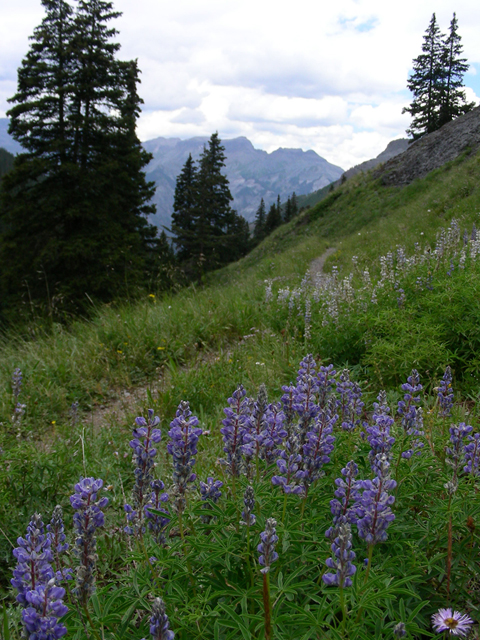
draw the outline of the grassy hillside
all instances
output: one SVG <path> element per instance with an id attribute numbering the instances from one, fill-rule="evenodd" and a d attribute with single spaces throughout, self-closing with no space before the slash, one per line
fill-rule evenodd
<path id="1" fill-rule="evenodd" d="M 362 174 L 351 179 L 287 225 L 282 226 L 243 260 L 212 275 L 204 287 L 157 298 L 155 292 L 136 305 L 119 304 L 99 309 L 91 321 L 40 329 L 34 317 L 19 335 L 3 335 L 0 346 L 0 587 L 10 610 L 12 637 L 19 631 L 7 586 L 13 561 L 10 550 L 35 511 L 49 515 L 57 502 L 68 508 L 68 497 L 80 475 L 101 478 L 110 486 L 110 527 L 102 542 L 99 579 L 101 598 L 109 598 L 111 581 L 125 585 L 125 598 L 118 603 L 119 618 L 102 617 L 106 639 L 117 637 L 112 629 L 124 624 L 124 637 L 140 639 L 148 633 L 147 624 L 127 611 L 132 600 L 139 611 L 149 610 L 150 569 L 136 552 L 135 590 L 123 582 L 124 545 L 122 507 L 134 484 L 129 443 L 133 419 L 151 407 L 162 418 L 163 436 L 157 471 L 164 479 L 170 464 L 164 446 L 169 425 L 181 400 L 187 400 L 207 435 L 199 442 L 198 477 L 218 476 L 222 445 L 220 430 L 227 399 L 241 382 L 253 399 L 264 382 L 270 401 L 281 399 L 282 386 L 295 381 L 299 361 L 309 352 L 324 365 L 332 363 L 337 371 L 347 368 L 363 389 L 363 419 L 371 421 L 372 403 L 383 388 L 392 407 L 403 395 L 400 386 L 415 367 L 423 382 L 422 401 L 429 422 L 424 455 L 407 467 L 396 454 L 395 477 L 406 493 L 399 492 L 399 528 L 392 535 L 392 547 L 374 552 L 379 566 L 357 579 L 348 605 L 319 588 L 330 544 L 323 536 L 330 520 L 329 504 L 341 466 L 355 453 L 363 478 L 368 472 L 368 442 L 357 437 L 358 431 L 337 431 L 338 446 L 326 482 L 313 484 L 309 501 L 281 498 L 271 487 L 272 469 L 263 466 L 251 477 L 260 507 L 259 524 L 273 513 L 279 522 L 282 550 L 287 562 L 273 576 L 279 638 L 393 637 L 394 624 L 403 616 L 411 637 L 432 637 L 427 625 L 434 606 L 445 606 L 455 581 L 458 607 L 474 612 L 472 585 L 464 575 L 479 571 L 471 555 L 478 552 L 478 529 L 465 529 L 466 520 L 480 515 L 468 508 L 476 489 L 473 475 L 455 512 L 461 532 L 444 542 L 453 502 L 441 496 L 444 476 L 448 478 L 444 448 L 449 429 L 439 415 L 436 389 L 447 365 L 452 365 L 456 405 L 455 420 L 477 422 L 474 401 L 480 391 L 480 263 L 476 262 L 474 225 L 480 224 L 480 155 L 464 156 L 405 188 L 386 188 Z M 186 526 L 193 544 L 186 545 L 177 516 L 172 516 L 170 535 L 180 575 L 177 589 L 162 586 L 179 638 L 189 638 L 189 625 L 195 625 L 201 638 L 257 637 L 262 621 L 257 571 L 243 592 L 240 561 L 246 533 L 235 525 L 246 480 L 240 477 L 237 488 L 225 474 L 222 481 L 230 486 L 223 515 L 212 505 L 218 520 L 213 534 L 225 554 L 237 558 L 226 574 L 219 566 L 209 565 L 211 583 L 202 582 L 197 559 L 206 557 L 207 547 L 200 548 L 194 529 L 212 535 L 200 518 L 202 503 L 192 498 Z M 126 402 L 117 419 L 98 425 L 97 411 L 141 386 L 139 403 Z M 312 262 L 329 249 L 334 249 L 323 269 L 329 278 L 325 295 L 319 291 L 314 278 L 304 277 Z M 424 481 L 435 501 L 422 507 L 431 519 L 431 531 L 418 530 L 416 499 Z M 423 553 L 417 567 L 408 560 L 395 568 L 393 559 L 409 538 L 413 555 Z M 147 550 L 162 560 L 169 576 L 175 569 L 167 549 Z M 14 394 L 10 378 L 17 367 L 23 374 L 22 386 Z M 392 252 L 387 272 L 382 274 L 380 257 Z M 384 618 L 385 626 L 376 627 L 374 602 Z M 398 447 L 403 442 L 398 415 L 394 426 Z M 357 549 L 358 565 L 373 549 Z M 348 623 L 342 618 L 346 607 L 357 612 Z M 452 560 L 452 547 L 456 555 L 455 568 L 445 568 L 445 558 Z M 309 600 L 306 585 L 321 590 Z M 303 559 L 297 568 L 289 549 Z M 217 594 L 202 601 L 204 588 Z M 364 285 L 366 268 L 373 284 Z M 249 572 L 255 563 L 248 550 Z M 331 605 L 340 612 L 329 618 Z M 404 587 L 400 572 L 411 581 Z M 71 615 L 72 630 L 80 623 Z M 365 615 L 365 636 L 359 621 Z M 222 515 L 232 520 L 223 528 Z M 427 538 L 433 553 L 423 547 Z"/>

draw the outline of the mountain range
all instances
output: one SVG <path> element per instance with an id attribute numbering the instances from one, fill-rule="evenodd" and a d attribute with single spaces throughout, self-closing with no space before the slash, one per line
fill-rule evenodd
<path id="1" fill-rule="evenodd" d="M 225 173 L 228 177 L 233 198 L 232 206 L 250 222 L 254 220 L 255 214 L 262 197 L 267 206 L 276 201 L 278 194 L 283 202 L 294 192 L 299 196 L 311 194 L 340 179 L 344 173 L 341 167 L 331 164 L 312 150 L 280 148 L 270 153 L 254 148 L 253 144 L 245 137 L 223 140 L 226 159 Z M 157 208 L 157 213 L 149 219 L 159 227 L 170 225 L 176 179 L 190 153 L 196 161 L 208 143 L 209 137 L 195 137 L 187 140 L 159 137 L 143 143 L 144 148 L 154 156 L 146 169 L 147 178 L 156 183 L 156 192 L 153 200 Z M 408 141 L 401 140 L 390 143 L 386 150 L 375 159 L 357 166 L 345 172 L 347 178 L 361 170 L 367 170 L 405 150 Z M 8 118 L 0 118 L 0 146 L 14 154 L 21 151 L 21 146 L 8 135 Z"/>

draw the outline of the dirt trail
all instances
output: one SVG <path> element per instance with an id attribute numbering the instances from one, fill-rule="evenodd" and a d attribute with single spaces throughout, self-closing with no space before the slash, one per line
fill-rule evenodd
<path id="1" fill-rule="evenodd" d="M 321 275 L 323 271 L 323 267 L 327 258 L 335 253 L 336 249 L 335 247 L 330 247 L 320 256 L 316 258 L 311 262 L 309 271 L 312 277 L 319 275 Z"/>
<path id="2" fill-rule="evenodd" d="M 154 399 L 162 391 L 162 387 L 165 383 L 165 372 L 159 379 L 151 381 L 149 384 L 124 389 L 112 390 L 112 399 L 106 399 L 104 403 L 95 407 L 90 411 L 84 414 L 82 418 L 82 423 L 91 426 L 95 432 L 105 424 L 112 425 L 125 424 L 127 417 L 133 414 L 140 415 L 145 411 L 149 390 Z M 330 247 L 320 256 L 316 258 L 311 262 L 309 270 L 312 277 L 318 279 L 318 276 L 322 274 L 324 264 L 328 257 L 335 253 L 336 247 Z"/>

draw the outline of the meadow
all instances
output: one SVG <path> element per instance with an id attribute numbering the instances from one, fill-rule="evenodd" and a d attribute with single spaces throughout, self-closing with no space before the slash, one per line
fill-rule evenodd
<path id="1" fill-rule="evenodd" d="M 479 156 L 465 156 L 403 189 L 384 188 L 367 176 L 356 176 L 299 217 L 278 230 L 242 261 L 212 275 L 204 286 L 161 295 L 154 291 L 144 300 L 97 309 L 90 320 L 64 325 L 26 315 L 20 328 L 2 336 L 0 366 L 0 579 L 4 640 L 21 638 L 22 617 L 49 601 L 55 637 L 88 638 L 148 638 L 172 638 L 267 638 L 430 638 L 445 630 L 431 621 L 442 607 L 461 612 L 446 627 L 478 637 L 480 581 L 478 484 L 480 447 L 478 436 L 480 260 L 476 229 L 480 221 Z M 44 548 L 43 583 L 57 572 L 57 584 L 45 587 L 33 604 L 26 599 L 29 570 L 19 569 L 12 553 L 19 535 Z M 140 388 L 140 402 L 127 404 L 116 420 L 94 421 L 98 409 Z M 312 261 L 331 249 L 321 277 L 309 272 Z M 17 586 L 9 584 L 15 569 Z"/>

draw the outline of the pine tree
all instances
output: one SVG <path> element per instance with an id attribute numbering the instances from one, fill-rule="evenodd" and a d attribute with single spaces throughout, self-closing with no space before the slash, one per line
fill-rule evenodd
<path id="1" fill-rule="evenodd" d="M 463 85 L 463 75 L 468 70 L 469 66 L 466 59 L 461 57 L 463 50 L 460 37 L 457 30 L 458 26 L 458 21 L 454 12 L 450 27 L 449 34 L 445 42 L 442 61 L 444 70 L 444 84 L 439 117 L 439 126 L 440 126 L 469 111 L 475 106 L 475 103 L 467 103 L 465 93 L 462 89 Z"/>
<path id="2" fill-rule="evenodd" d="M 286 222 L 290 221 L 293 216 L 292 205 L 290 195 L 287 199 L 287 203 L 286 203 L 284 216 L 283 218 L 284 222 Z"/>
<path id="3" fill-rule="evenodd" d="M 10 100 L 14 105 L 7 114 L 11 118 L 9 131 L 26 151 L 16 157 L 14 169 L 2 180 L 0 213 L 3 231 L 0 236 L 0 261 L 3 265 L 0 277 L 1 299 L 17 298 L 25 284 L 31 300 L 63 300 L 67 309 L 80 309 L 88 300 L 86 296 L 108 301 L 123 292 L 127 281 L 141 282 L 148 262 L 155 249 L 156 230 L 144 218 L 155 209 L 148 203 L 154 191 L 153 183 L 148 183 L 142 170 L 151 157 L 142 148 L 134 129 L 141 101 L 136 90 L 139 79 L 136 62 L 120 62 L 115 57 L 120 45 L 111 41 L 116 31 L 107 27 L 108 21 L 118 16 L 110 3 L 99 0 L 80 1 L 76 15 L 65 0 L 41 0 L 47 14 L 40 26 L 35 29 L 31 46 L 19 70 L 17 94 Z M 15 261 L 6 259 L 14 254 Z"/>
<path id="4" fill-rule="evenodd" d="M 266 209 L 264 199 L 262 198 L 259 206 L 256 212 L 255 217 L 253 236 L 256 243 L 261 242 L 265 238 L 266 234 L 265 230 L 266 218 Z"/>
<path id="5" fill-rule="evenodd" d="M 413 72 L 407 83 L 408 88 L 412 91 L 414 98 L 410 106 L 402 110 L 412 115 L 413 119 L 407 133 L 412 135 L 415 140 L 426 133 L 431 133 L 457 116 L 467 112 L 474 107 L 474 103 L 466 103 L 465 93 L 462 89 L 462 81 L 463 75 L 468 68 L 465 58 L 461 58 L 462 48 L 457 30 L 458 24 L 455 13 L 450 25 L 450 32 L 448 37 L 442 36 L 434 13 L 425 34 L 422 49 L 423 53 L 413 61 Z"/>
<path id="6" fill-rule="evenodd" d="M 279 212 L 278 203 L 278 199 L 276 204 L 272 204 L 267 215 L 265 226 L 265 230 L 267 235 L 268 235 L 276 228 L 281 225 L 282 221 L 281 213 Z"/>
<path id="7" fill-rule="evenodd" d="M 444 69 L 443 65 L 444 39 L 437 24 L 435 12 L 425 33 L 422 48 L 423 53 L 413 60 L 413 72 L 406 84 L 415 97 L 409 107 L 402 110 L 411 114 L 413 118 L 411 125 L 407 132 L 415 139 L 426 133 L 430 133 L 438 129 L 440 108 L 444 83 Z"/>
<path id="8" fill-rule="evenodd" d="M 228 234 L 228 229 L 234 222 L 234 213 L 230 205 L 233 198 L 230 192 L 228 178 L 221 172 L 225 165 L 224 147 L 222 146 L 217 132 L 212 135 L 200 158 L 197 181 L 198 185 L 198 206 L 195 219 L 196 247 L 192 248 L 192 253 L 202 265 L 202 270 L 210 270 L 222 265 L 220 244 L 225 241 Z"/>
<path id="9" fill-rule="evenodd" d="M 190 153 L 189 156 L 181 172 L 177 178 L 174 199 L 172 219 L 172 232 L 174 236 L 174 240 L 177 250 L 177 256 L 180 261 L 184 262 L 190 258 L 196 244 L 196 216 L 198 204 L 198 194 L 197 169 Z"/>
<path id="10" fill-rule="evenodd" d="M 295 217 L 297 214 L 298 216 L 298 208 L 297 197 L 295 192 L 294 191 L 291 197 L 291 201 L 292 217 Z"/>

